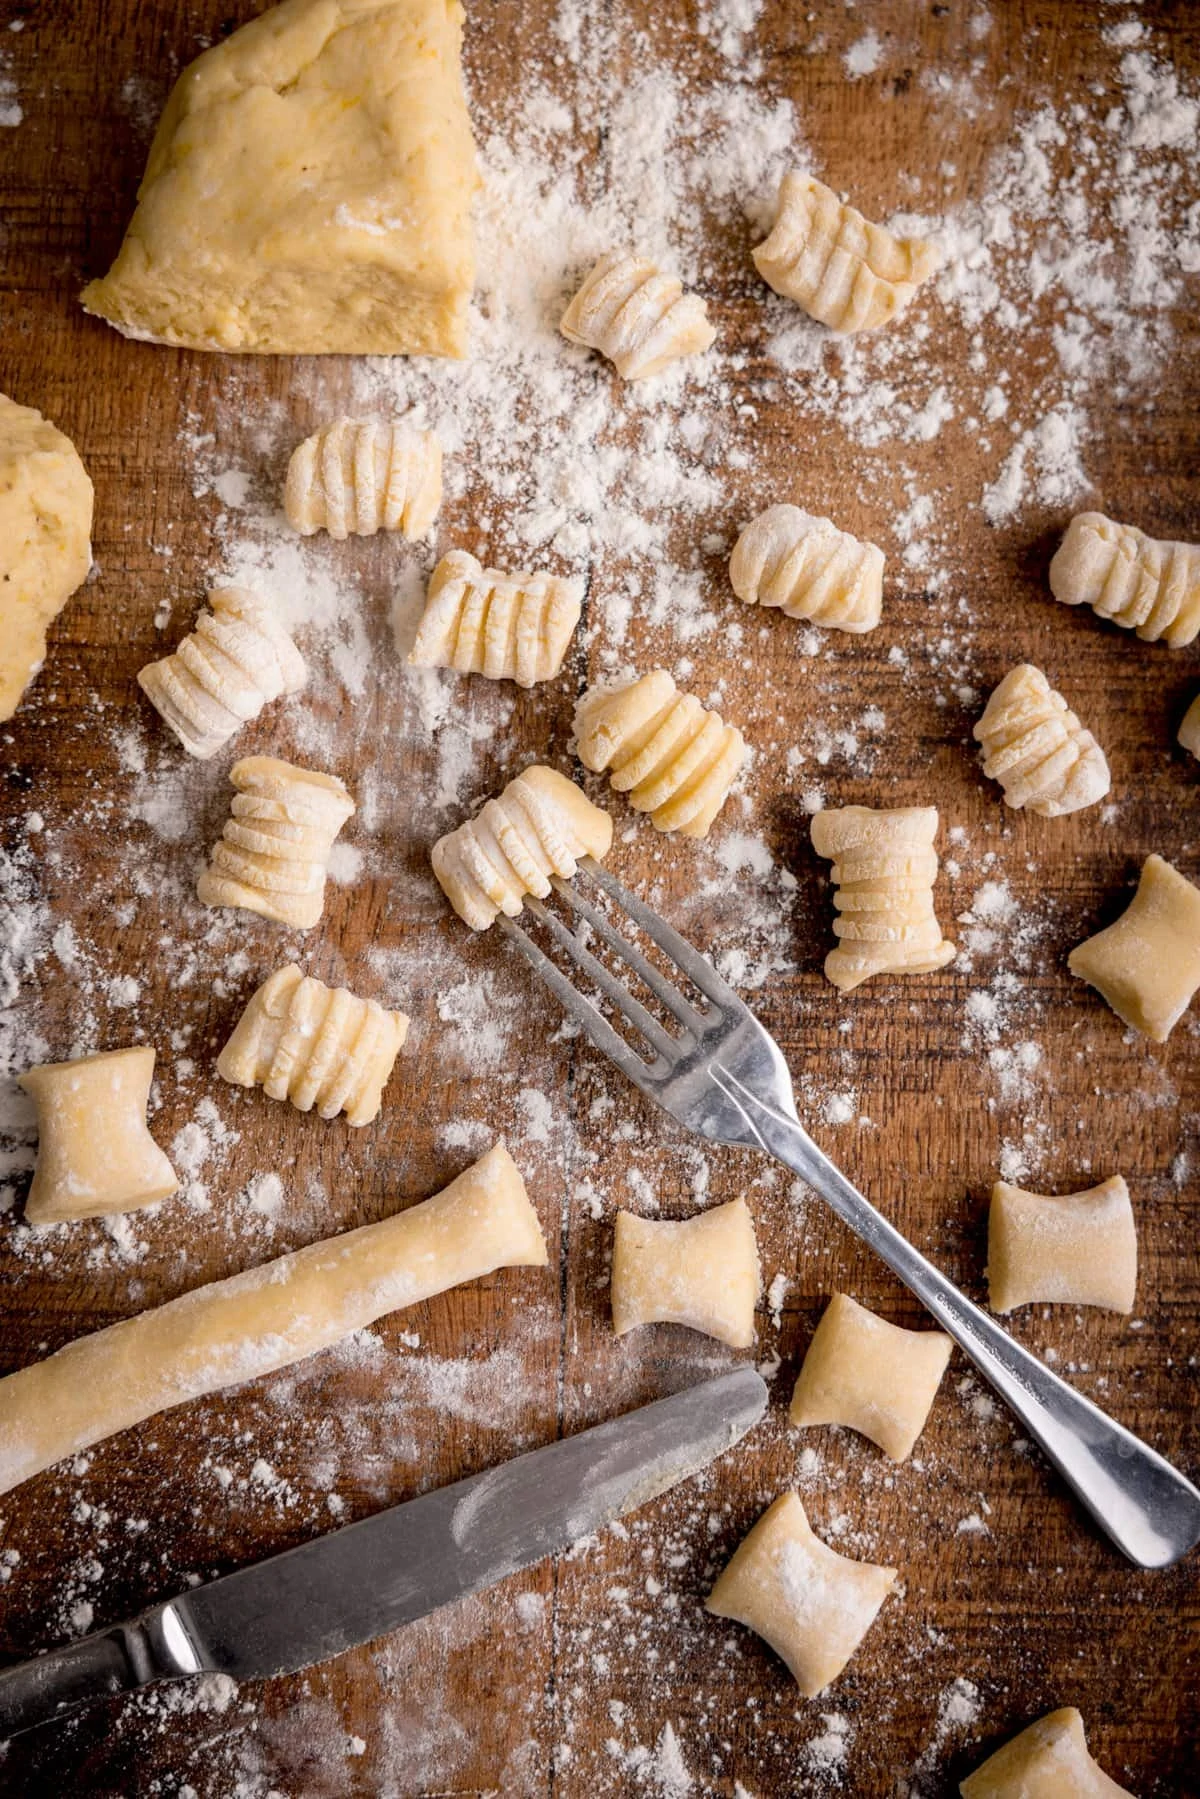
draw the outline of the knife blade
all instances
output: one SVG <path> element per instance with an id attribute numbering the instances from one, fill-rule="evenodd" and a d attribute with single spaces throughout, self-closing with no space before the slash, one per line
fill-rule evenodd
<path id="1" fill-rule="evenodd" d="M 742 1367 L 611 1420 L 198 1587 L 119 1625 L 0 1672 L 0 1739 L 99 1699 L 162 1680 L 219 1671 L 240 1681 L 291 1673 L 368 1642 L 465 1595 L 487 1588 L 649 1502 L 736 1444 L 764 1415 L 768 1390 L 754 1368 Z"/>

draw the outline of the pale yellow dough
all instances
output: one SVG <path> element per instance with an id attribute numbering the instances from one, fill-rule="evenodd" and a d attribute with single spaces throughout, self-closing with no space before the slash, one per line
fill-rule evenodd
<path id="1" fill-rule="evenodd" d="M 1005 1744 L 959 1785 L 961 1799 L 1123 1799 L 1133 1799 L 1129 1792 L 1107 1776 L 1088 1752 L 1081 1713 L 1071 1706 L 1048 1714 Z"/>
<path id="2" fill-rule="evenodd" d="M 241 908 L 290 926 L 309 930 L 322 915 L 329 853 L 342 826 L 357 808 L 340 778 L 294 765 L 275 758 L 257 756 L 240 759 L 230 770 L 230 781 L 237 790 L 220 840 L 212 848 L 209 867 L 197 879 L 197 896 L 203 905 Z"/>
<path id="3" fill-rule="evenodd" d="M 90 535 L 93 515 L 93 486 L 71 441 L 37 411 L 0 394 L 0 723 L 12 717 L 26 689 L 45 659 L 47 628 L 87 576 L 91 565 Z"/>
<path id="4" fill-rule="evenodd" d="M 424 610 L 408 662 L 413 667 L 448 668 L 463 674 L 479 674 L 494 680 L 512 680 L 524 688 L 556 678 L 581 615 L 584 583 L 544 572 L 505 572 L 486 568 L 470 553 L 456 548 L 440 559 L 429 582 Z"/>
<path id="5" fill-rule="evenodd" d="M 937 808 L 879 809 L 849 805 L 816 813 L 811 822 L 811 839 L 818 855 L 831 859 L 837 913 L 833 931 L 840 941 L 825 959 L 825 976 L 842 991 L 850 991 L 880 973 L 931 972 L 954 960 L 955 946 L 943 938 L 934 910 L 932 889 L 939 865 L 933 845 L 939 822 Z"/>
<path id="6" fill-rule="evenodd" d="M 788 1492 L 775 1501 L 744 1539 L 707 1598 L 708 1611 L 744 1624 L 759 1634 L 786 1663 L 805 1697 L 814 1697 L 837 1678 L 865 1636 L 896 1578 L 897 1569 L 846 1559 L 827 1547 L 813 1532 L 797 1493 Z"/>
<path id="7" fill-rule="evenodd" d="M 519 1172 L 503 1144 L 498 1144 L 439 1194 L 388 1219 L 364 1226 L 186 1294 L 166 1304 L 71 1343 L 48 1358 L 0 1380 L 0 1494 L 56 1463 L 171 1407 L 291 1365 L 385 1315 L 503 1267 L 547 1264 L 545 1241 Z"/>
<path id="8" fill-rule="evenodd" d="M 1081 810 L 1099 801 L 1110 791 L 1110 775 L 1104 752 L 1042 671 L 1032 664 L 1021 664 L 1010 670 L 993 692 L 972 734 L 982 744 L 985 775 L 1001 783 L 1006 804 L 1015 809 L 1027 808 L 1043 816 L 1054 817 Z"/>
<path id="9" fill-rule="evenodd" d="M 748 603 L 779 608 L 789 617 L 858 634 L 874 629 L 881 619 L 884 554 L 875 544 L 859 540 L 824 517 L 811 515 L 791 504 L 772 505 L 745 526 L 738 538 L 729 564 L 730 582 L 738 598 Z"/>
<path id="10" fill-rule="evenodd" d="M 1180 725 L 1178 733 L 1178 743 L 1194 756 L 1200 758 L 1200 693 L 1193 698 Z"/>
<path id="11" fill-rule="evenodd" d="M 301 691 L 307 680 L 307 666 L 269 601 L 241 587 L 213 590 L 194 627 L 172 655 L 143 666 L 137 677 L 140 687 L 189 755 L 208 760 L 272 700 Z"/>
<path id="12" fill-rule="evenodd" d="M 1165 1042 L 1200 986 L 1200 890 L 1157 854 L 1145 861 L 1134 898 L 1116 922 L 1074 948 L 1067 961 L 1071 972 L 1094 987 L 1124 1022 L 1158 1043 Z"/>
<path id="13" fill-rule="evenodd" d="M 680 692 L 668 671 L 657 669 L 626 684 L 589 689 L 576 704 L 575 725 L 578 755 L 591 772 L 609 771 L 613 788 L 628 795 L 633 809 L 649 814 L 654 827 L 662 832 L 677 831 L 694 838 L 705 838 L 741 769 L 747 751 L 743 734 L 693 695 Z"/>
<path id="14" fill-rule="evenodd" d="M 870 1438 L 898 1463 L 906 1460 L 925 1424 L 953 1347 L 951 1339 L 939 1331 L 911 1331 L 887 1322 L 842 1293 L 835 1293 L 823 1314 L 810 1343 L 793 1392 L 789 1419 L 795 1427 L 840 1423 Z"/>
<path id="15" fill-rule="evenodd" d="M 612 1276 L 613 1329 L 618 1336 L 646 1323 L 667 1322 L 684 1325 L 742 1349 L 754 1343 L 754 1312 L 760 1289 L 759 1261 L 752 1219 L 744 1200 L 738 1199 L 684 1221 L 648 1220 L 621 1211 L 616 1216 Z"/>
<path id="16" fill-rule="evenodd" d="M 139 1046 L 95 1055 L 60 1064 L 40 1064 L 19 1077 L 19 1085 L 34 1099 L 38 1114 L 39 1144 L 35 1173 L 26 1204 L 26 1220 L 32 1224 L 68 1221 L 134 1210 L 175 1193 L 179 1183 L 169 1160 L 150 1135 L 144 1118 L 156 1059 L 153 1047 Z"/>
<path id="17" fill-rule="evenodd" d="M 175 84 L 156 133 L 132 221 L 111 272 L 85 289 L 82 304 L 129 336 L 205 350 L 238 352 L 465 355 L 473 263 L 469 212 L 478 177 L 459 69 L 463 11 L 457 0 L 284 0 L 196 59 Z"/>
<path id="18" fill-rule="evenodd" d="M 1032 1302 L 1094 1306 L 1126 1314 L 1134 1307 L 1137 1273 L 1137 1244 L 1135 1223 L 1127 1185 L 1122 1177 L 1115 1176 L 1086 1191 L 1055 1197 L 1033 1194 L 1003 1181 L 994 1184 L 989 1212 L 987 1273 L 991 1308 L 1000 1314 Z"/>

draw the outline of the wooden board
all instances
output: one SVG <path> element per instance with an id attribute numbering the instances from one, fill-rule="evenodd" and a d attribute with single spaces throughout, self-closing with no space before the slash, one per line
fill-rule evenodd
<path id="1" fill-rule="evenodd" d="M 13 1008 L 16 1031 L 50 1057 L 145 1038 L 161 1052 L 154 1133 L 190 1162 L 190 1192 L 116 1240 L 94 1225 L 35 1240 L 21 1222 L 22 1174 L 0 1243 L 6 1370 L 111 1320 L 433 1192 L 497 1131 L 509 1135 L 551 1242 L 551 1273 L 507 1273 L 390 1319 L 345 1352 L 156 1420 L 0 1500 L 2 1648 L 24 1654 L 370 1511 L 616 1413 L 729 1362 L 721 1346 L 672 1328 L 612 1341 L 605 1284 L 613 1208 L 656 1200 L 667 1217 L 745 1193 L 778 1306 L 762 1305 L 759 1357 L 777 1368 L 770 1419 L 738 1453 L 579 1552 L 308 1674 L 228 1694 L 156 1695 L 102 1707 L 9 1747 L 0 1780 L 10 1794 L 383 1796 L 687 1793 L 946 1795 L 991 1746 L 1055 1705 L 1078 1704 L 1103 1767 L 1141 1796 L 1196 1792 L 1198 1563 L 1145 1575 L 1113 1554 L 956 1356 L 916 1455 L 899 1470 L 848 1433 L 787 1431 L 790 1383 L 829 1292 L 840 1287 L 903 1325 L 922 1322 L 918 1306 L 819 1205 L 748 1153 L 703 1155 L 575 1040 L 493 940 L 466 941 L 425 872 L 429 841 L 532 754 L 567 767 L 572 700 L 603 662 L 621 581 L 648 574 L 632 550 L 596 556 L 588 625 L 558 684 L 519 699 L 472 681 L 451 698 L 478 740 L 462 793 L 438 809 L 438 742 L 415 726 L 389 624 L 399 551 L 381 540 L 311 553 L 359 587 L 372 677 L 358 696 L 322 674 L 304 707 L 274 710 L 238 741 L 304 760 L 319 729 L 329 762 L 370 805 L 345 835 L 365 856 L 304 945 L 242 915 L 204 915 L 189 897 L 197 863 L 225 814 L 225 767 L 187 768 L 139 699 L 135 671 L 185 630 L 220 551 L 222 498 L 201 478 L 214 449 L 277 493 L 288 449 L 353 391 L 347 365 L 223 360 L 128 343 L 79 312 L 78 289 L 117 249 L 160 103 L 182 64 L 253 9 L 147 0 L 83 7 L 47 0 L 0 47 L 25 118 L 0 138 L 4 230 L 0 386 L 70 432 L 96 481 L 96 574 L 55 628 L 49 664 L 3 738 L 5 877 L 41 933 Z M 781 373 L 772 339 L 789 321 L 750 271 L 751 232 L 735 206 L 692 260 L 734 365 L 685 405 L 718 416 L 717 501 L 673 525 L 667 550 L 720 624 L 691 638 L 637 601 L 624 655 L 690 664 L 758 750 L 747 788 L 700 851 L 620 818 L 613 866 L 696 938 L 766 966 L 751 998 L 787 1053 L 812 1133 L 915 1242 L 982 1299 L 987 1192 L 1006 1153 L 1038 1188 L 1067 1190 L 1119 1169 L 1134 1192 L 1142 1260 L 1134 1319 L 1060 1310 L 1018 1313 L 1013 1330 L 1185 1469 L 1197 1469 L 1196 1014 L 1161 1049 L 1131 1037 L 1065 970 L 1067 951 L 1120 908 L 1150 850 L 1197 878 L 1196 764 L 1173 744 L 1198 663 L 1048 603 L 1044 569 L 1065 519 L 1087 499 L 1164 536 L 1200 536 L 1195 282 L 1177 273 L 1174 305 L 1134 304 L 1118 257 L 1119 302 L 1173 336 L 1148 377 L 1125 380 L 1094 358 L 1081 492 L 1047 498 L 1031 446 L 1026 503 L 991 525 L 978 506 L 1016 438 L 966 419 L 865 445 L 863 422 L 827 398 L 849 365 L 823 345 L 811 370 Z M 1099 38 L 1127 15 L 1078 3 L 800 8 L 769 0 L 744 44 L 764 99 L 792 99 L 814 166 L 872 214 L 967 207 L 987 192 L 995 157 L 1040 103 L 1116 158 L 1123 54 L 1175 65 L 1186 97 L 1200 80 L 1200 22 L 1191 8 L 1146 4 L 1124 45 Z M 222 1087 L 212 1061 L 256 981 L 294 952 L 321 976 L 392 996 L 415 1020 L 380 1123 L 361 1134 Z M 938 804 L 943 822 L 939 916 L 969 952 L 944 972 L 837 995 L 820 973 L 831 929 L 826 870 L 809 848 L 805 795 L 819 785 L 829 803 Z M 899 1565 L 903 1583 L 836 1687 L 806 1704 L 759 1641 L 703 1614 L 710 1581 L 764 1504 L 795 1481 L 820 1533 L 849 1553 Z M 734 530 L 769 498 L 789 496 L 881 541 L 890 559 L 884 625 L 798 655 L 801 627 L 746 617 L 728 595 L 724 567 Z M 1111 757 L 1114 807 L 1055 822 L 1006 812 L 978 769 L 969 734 L 987 690 L 1021 657 L 1050 669 Z M 919 302 L 926 337 L 892 336 L 916 405 L 984 350 L 1008 382 L 1010 418 L 1026 430 L 1062 398 L 1053 343 L 1073 311 L 1062 282 L 1014 320 Z M 556 83 L 578 116 L 581 190 L 621 178 L 545 0 L 473 6 L 467 58 L 476 113 L 488 133 L 518 119 L 529 82 Z M 686 69 L 701 96 L 731 76 L 682 0 L 620 0 L 600 18 L 631 82 L 656 65 Z M 437 542 L 483 546 L 500 511 L 489 468 L 469 467 L 444 508 Z M 906 559 L 897 517 L 919 491 L 937 499 L 933 563 Z M 628 407 L 613 438 L 633 452 L 654 415 Z M 872 30 L 879 65 L 852 81 L 844 59 Z M 693 1784 L 673 1778 L 669 1725 Z M 599 365 L 594 393 L 623 400 Z"/>

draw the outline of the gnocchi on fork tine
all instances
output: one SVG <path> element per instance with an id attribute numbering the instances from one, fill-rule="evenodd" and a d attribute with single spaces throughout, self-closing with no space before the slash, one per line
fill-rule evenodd
<path id="1" fill-rule="evenodd" d="M 578 868 L 661 952 L 697 998 L 666 977 L 593 900 L 556 874 L 550 880 L 556 892 L 589 932 L 578 934 L 534 897 L 524 904 L 583 975 L 597 986 L 646 1049 L 634 1047 L 511 915 L 499 916 L 500 927 L 586 1034 L 636 1085 L 686 1127 L 711 1141 L 764 1149 L 806 1181 L 915 1294 L 1009 1406 L 1114 1544 L 1139 1567 L 1163 1567 L 1177 1561 L 1200 1540 L 1200 1491 L 1154 1451 L 1052 1372 L 966 1297 L 877 1212 L 811 1140 L 798 1120 L 789 1070 L 776 1043 L 712 964 L 588 855 Z M 596 938 L 635 975 L 673 1023 L 670 1029 L 580 940 L 583 934 Z"/>

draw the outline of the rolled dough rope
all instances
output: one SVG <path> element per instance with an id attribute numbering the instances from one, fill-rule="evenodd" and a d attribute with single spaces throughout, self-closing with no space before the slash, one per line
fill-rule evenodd
<path id="1" fill-rule="evenodd" d="M 208 1286 L 69 1344 L 45 1360 L 0 1379 L 0 1494 L 55 1464 L 170 1407 L 291 1365 L 391 1312 L 506 1266 L 547 1264 L 546 1245 L 519 1171 L 501 1141 L 440 1193 L 398 1215 L 318 1243 Z"/>

